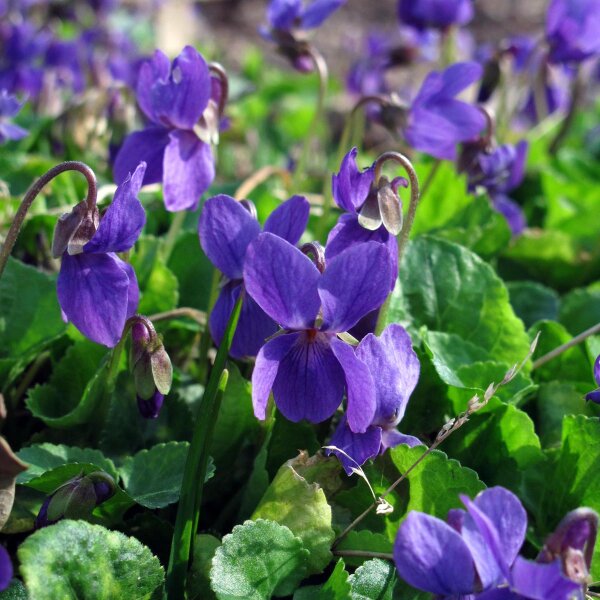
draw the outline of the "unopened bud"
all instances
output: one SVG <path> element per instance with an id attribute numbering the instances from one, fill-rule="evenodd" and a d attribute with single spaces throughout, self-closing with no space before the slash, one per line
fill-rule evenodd
<path id="1" fill-rule="evenodd" d="M 35 521 L 36 529 L 55 523 L 63 518 L 76 519 L 84 519 L 90 516 L 95 507 L 106 501 L 116 493 L 117 487 L 111 476 L 101 471 L 97 471 L 86 475 L 80 475 L 66 482 L 53 493 L 46 498 Z"/>
<path id="2" fill-rule="evenodd" d="M 91 212 L 85 200 L 74 206 L 70 213 L 65 213 L 60 216 L 55 227 L 52 244 L 52 253 L 53 257 L 58 258 L 66 251 L 71 255 L 78 254 L 83 251 L 83 246 L 92 238 L 96 231 L 99 224 L 99 215 L 96 207 Z"/>
<path id="3" fill-rule="evenodd" d="M 154 419 L 158 417 L 164 401 L 164 395 L 157 391 L 156 390 L 151 398 L 146 400 L 141 398 L 140 396 L 137 396 L 137 403 L 139 412 L 142 417 L 148 419 Z"/>

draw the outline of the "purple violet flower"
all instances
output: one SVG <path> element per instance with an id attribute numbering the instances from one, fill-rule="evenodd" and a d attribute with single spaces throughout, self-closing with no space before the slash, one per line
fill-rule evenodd
<path id="1" fill-rule="evenodd" d="M 146 167 L 145 163 L 140 163 L 135 170 L 116 190 L 114 198 L 101 220 L 96 208 L 90 209 L 85 201 L 77 205 L 72 212 L 62 215 L 56 226 L 52 249 L 55 257 L 63 256 L 57 283 L 58 298 L 65 319 L 71 322 L 90 340 L 113 348 L 117 344 L 122 335 L 126 320 L 135 313 L 139 300 L 139 290 L 135 273 L 131 265 L 120 259 L 116 253 L 127 251 L 134 245 L 144 226 L 146 218 L 144 209 L 137 198 Z"/>
<path id="2" fill-rule="evenodd" d="M 600 53 L 600 0 L 552 0 L 547 12 L 546 31 L 547 39 L 550 47 L 549 60 L 554 63 L 563 63 L 580 62 Z"/>
<path id="3" fill-rule="evenodd" d="M 207 256 L 226 278 L 210 316 L 209 325 L 211 335 L 217 345 L 221 342 L 231 313 L 243 286 L 244 259 L 249 244 L 261 234 L 261 227 L 255 216 L 241 203 L 226 195 L 220 195 L 209 199 L 204 205 L 200 218 L 198 231 L 202 248 Z M 236 358 L 256 356 L 266 339 L 276 333 L 278 326 L 249 295 L 243 301 L 240 317 L 229 354 Z M 297 244 L 305 230 L 309 216 L 309 204 L 305 197 L 294 196 L 273 211 L 265 223 L 264 230 L 284 239 L 292 245 Z"/>
<path id="4" fill-rule="evenodd" d="M 421 29 L 429 28 L 446 29 L 454 25 L 465 25 L 473 18 L 474 12 L 472 0 L 399 0 L 398 5 L 398 17 L 402 23 Z"/>
<path id="5" fill-rule="evenodd" d="M 526 512 L 518 498 L 511 492 L 501 487 L 493 487 L 482 491 L 473 501 L 461 494 L 461 499 L 468 510 L 454 509 L 448 513 L 448 523 L 427 514 L 411 511 L 399 528 L 394 547 L 394 559 L 401 577 L 414 587 L 447 598 L 472 594 L 487 600 L 515 600 L 519 599 L 542 600 L 569 600 L 574 593 L 581 590 L 581 585 L 568 579 L 563 573 L 560 559 L 544 564 L 527 560 L 518 555 L 525 538 L 527 523 Z"/>
<path id="6" fill-rule="evenodd" d="M 422 444 L 417 438 L 400 433 L 396 427 L 403 418 L 409 398 L 417 383 L 420 371 L 419 361 L 412 347 L 410 336 L 401 325 L 394 324 L 387 326 L 379 338 L 370 333 L 361 341 L 354 352 L 355 358 L 366 365 L 371 377 L 369 384 L 375 389 L 376 407 L 371 423 L 365 432 L 355 433 L 349 427 L 346 416 L 342 418 L 329 444 L 342 449 L 353 461 L 334 450 L 327 452 L 336 454 L 348 474 L 352 473 L 353 468 L 382 453 L 387 449 L 403 443 L 413 446 Z M 352 363 L 347 366 L 352 369 Z"/>
<path id="7" fill-rule="evenodd" d="M 352 247 L 329 262 L 322 274 L 309 257 L 286 241 L 270 233 L 263 233 L 248 246 L 244 267 L 244 280 L 247 291 L 262 309 L 282 327 L 283 332 L 266 343 L 258 354 L 252 378 L 253 409 L 257 418 L 264 420 L 271 389 L 278 408 L 288 420 L 295 422 L 305 419 L 315 424 L 331 417 L 340 404 L 345 390 L 348 398 L 347 419 L 352 431 L 365 432 L 371 424 L 377 407 L 375 391 L 368 368 L 356 357 L 352 348 L 336 336 L 352 328 L 365 314 L 382 305 L 388 295 L 391 261 L 383 244 L 370 242 Z"/>
<path id="8" fill-rule="evenodd" d="M 271 30 L 275 30 L 285 32 L 290 32 L 294 30 L 305 30 L 317 28 L 334 12 L 347 2 L 347 0 L 313 0 L 305 6 L 303 0 L 271 0 L 267 10 L 267 19 Z"/>
<path id="9" fill-rule="evenodd" d="M 525 217 L 519 205 L 509 197 L 508 193 L 517 188 L 523 180 L 528 148 L 528 142 L 523 140 L 516 145 L 505 144 L 491 149 L 485 148 L 481 151 L 476 153 L 469 163 L 461 166 L 461 171 L 466 171 L 468 178 L 468 190 L 473 193 L 479 186 L 484 187 L 489 195 L 495 209 L 505 217 L 514 236 L 521 234 L 526 226 Z"/>
<path id="10" fill-rule="evenodd" d="M 600 387 L 586 394 L 585 399 L 587 401 L 591 401 L 595 403 L 600 404 Z M 596 384 L 600 386 L 600 354 L 594 362 L 593 373 Z"/>
<path id="11" fill-rule="evenodd" d="M 114 174 L 116 182 L 122 182 L 141 160 L 148 163 L 143 185 L 162 182 L 165 205 L 168 211 L 195 210 L 201 195 L 213 181 L 215 173 L 214 159 L 210 145 L 205 139 L 205 132 L 200 121 L 210 105 L 212 87 L 209 67 L 201 55 L 192 46 L 186 46 L 171 65 L 166 55 L 157 49 L 152 59 L 144 63 L 140 70 L 137 85 L 137 97 L 140 107 L 150 122 L 148 128 L 128 135 L 115 159 Z"/>
<path id="12" fill-rule="evenodd" d="M 485 118 L 477 107 L 456 99 L 456 95 L 481 78 L 484 69 L 477 63 L 471 62 L 453 64 L 442 72 L 433 72 L 428 75 L 422 85 L 408 112 L 404 135 L 410 146 L 440 159 L 454 160 L 456 156 L 456 144 L 476 138 L 486 126 Z"/>
<path id="13" fill-rule="evenodd" d="M 10 95 L 4 89 L 0 91 L 0 145 L 9 140 L 18 140 L 28 135 L 26 130 L 10 122 L 10 119 L 18 114 L 23 104 L 18 101 L 14 96 Z"/>
<path id="14" fill-rule="evenodd" d="M 8 553 L 4 547 L 0 545 L 0 592 L 8 588 L 12 579 L 13 575 L 13 567 Z"/>
<path id="15" fill-rule="evenodd" d="M 362 171 L 356 165 L 357 149 L 353 148 L 344 156 L 338 174 L 332 175 L 332 193 L 336 204 L 348 213 L 341 215 L 336 226 L 329 232 L 325 253 L 326 259 L 331 260 L 350 247 L 359 244 L 371 241 L 381 243 L 387 248 L 392 266 L 390 277 L 390 290 L 394 287 L 398 272 L 397 254 L 398 250 L 396 236 L 401 226 L 402 205 L 397 193 L 399 186 L 405 187 L 409 184 L 404 178 L 397 178 L 390 184 L 382 183 L 388 193 L 384 196 L 374 190 L 375 164 Z M 394 219 L 387 219 L 390 214 L 396 215 Z M 380 218 L 372 218 L 378 213 Z M 380 206 L 385 202 L 388 206 Z"/>

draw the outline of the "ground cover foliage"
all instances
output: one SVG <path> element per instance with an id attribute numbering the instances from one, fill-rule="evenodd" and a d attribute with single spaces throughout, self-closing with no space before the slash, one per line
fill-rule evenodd
<path id="1" fill-rule="evenodd" d="M 600 106 L 594 98 L 598 85 L 598 2 L 551 1 L 538 39 L 515 37 L 495 45 L 467 43 L 475 6 L 470 2 L 399 1 L 390 35 L 373 36 L 348 73 L 328 72 L 316 29 L 326 19 L 337 19 L 344 1 L 273 2 L 268 3 L 255 47 L 230 68 L 216 40 L 197 40 L 169 58 L 156 47 L 146 8 L 117 2 L 11 4 L 0 6 L 0 234 L 0 600 L 146 598 L 343 600 L 454 598 L 566 600 L 600 595 L 600 546 L 595 547 L 600 501 L 600 312 Z"/>

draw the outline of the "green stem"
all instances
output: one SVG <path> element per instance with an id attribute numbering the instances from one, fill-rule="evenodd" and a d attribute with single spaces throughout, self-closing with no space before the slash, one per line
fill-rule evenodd
<path id="1" fill-rule="evenodd" d="M 454 63 L 456 46 L 455 45 L 455 35 L 456 29 L 453 27 L 449 27 L 441 34 L 440 41 L 440 59 L 442 68 L 446 68 Z"/>
<path id="2" fill-rule="evenodd" d="M 228 376 L 222 376 L 240 315 L 244 293 L 242 292 L 238 298 L 228 322 L 224 337 L 218 349 L 214 365 L 204 392 L 199 408 L 191 444 L 186 461 L 167 574 L 166 588 L 168 600 L 179 600 L 184 598 L 187 572 L 194 538 L 199 517 L 199 507 L 206 468 L 210 441 L 218 413 L 221 395 Z"/>
<path id="3" fill-rule="evenodd" d="M 573 77 L 571 85 L 571 96 L 568 110 L 559 130 L 549 146 L 549 155 L 556 156 L 560 147 L 566 138 L 573 124 L 579 106 L 584 95 L 585 84 L 581 75 L 581 69 L 578 67 Z"/>
<path id="4" fill-rule="evenodd" d="M 316 48 L 310 46 L 308 50 L 319 78 L 319 89 L 316 109 L 305 137 L 300 156 L 294 172 L 292 183 L 294 189 L 298 189 L 303 179 L 313 138 L 313 134 L 316 134 L 319 123 L 322 120 L 324 109 L 328 83 L 328 70 L 327 65 L 323 57 Z"/>
<path id="5" fill-rule="evenodd" d="M 198 368 L 198 378 L 203 384 L 207 381 L 208 367 L 208 361 L 207 357 L 212 341 L 208 328 L 206 328 L 201 338 L 199 353 L 200 360 Z M 218 297 L 219 292 L 220 272 L 216 269 L 214 269 L 211 282 L 211 286 L 209 295 L 207 315 L 210 315 Z"/>
<path id="6" fill-rule="evenodd" d="M 46 185 L 53 179 L 60 174 L 66 171 L 77 171 L 83 174 L 86 178 L 88 185 L 88 189 L 86 201 L 90 209 L 95 208 L 97 193 L 97 186 L 95 174 L 91 168 L 82 162 L 76 161 L 68 161 L 55 166 L 40 177 L 33 183 L 27 191 L 19 207 L 7 234 L 5 241 L 0 250 L 0 277 L 2 276 L 10 255 L 18 237 L 21 228 L 27 213 L 32 203 Z"/>
<path id="7" fill-rule="evenodd" d="M 422 199 L 425 194 L 431 185 L 437 174 L 442 163 L 441 159 L 437 159 L 434 163 L 428 173 L 423 184 L 420 195 Z"/>
<path id="8" fill-rule="evenodd" d="M 167 263 L 172 252 L 186 217 L 186 211 L 181 211 L 175 213 L 164 241 L 162 252 L 162 257 L 165 263 Z"/>

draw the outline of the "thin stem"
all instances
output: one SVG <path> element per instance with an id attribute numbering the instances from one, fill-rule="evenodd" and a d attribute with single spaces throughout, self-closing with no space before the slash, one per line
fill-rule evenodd
<path id="1" fill-rule="evenodd" d="M 219 96 L 219 101 L 218 110 L 219 116 L 222 116 L 229 96 L 229 85 L 228 78 L 225 68 L 219 63 L 213 62 L 209 64 L 209 71 L 219 79 L 221 86 L 221 92 Z"/>
<path id="2" fill-rule="evenodd" d="M 207 316 L 204 312 L 191 307 L 181 307 L 152 315 L 148 318 L 153 322 L 175 319 L 181 317 L 187 317 L 193 320 L 200 325 L 201 329 L 204 330 L 207 322 Z"/>
<path id="3" fill-rule="evenodd" d="M 238 200 L 246 199 L 256 187 L 274 175 L 281 177 L 287 192 L 291 187 L 291 179 L 290 172 L 286 169 L 271 165 L 267 165 L 259 169 L 242 182 L 235 192 L 233 197 Z"/>
<path id="4" fill-rule="evenodd" d="M 165 263 L 168 262 L 186 217 L 186 211 L 181 211 L 175 213 L 164 241 L 162 252 L 162 256 Z"/>
<path id="5" fill-rule="evenodd" d="M 421 200 L 431 185 L 437 174 L 442 163 L 441 159 L 437 159 L 434 163 L 428 173 L 423 184 L 421 192 Z"/>
<path id="6" fill-rule="evenodd" d="M 512 380 L 528 361 L 535 350 L 539 337 L 539 333 L 532 343 L 526 357 L 518 364 L 509 369 L 499 383 L 491 383 L 484 393 L 483 398 L 476 394 L 468 401 L 466 410 L 450 420 L 440 430 L 432 444 L 376 501 L 369 506 L 356 518 L 352 522 L 334 541 L 332 545 L 332 550 L 374 509 L 383 502 L 384 498 L 388 495 L 432 452 L 446 439 L 469 421 L 470 416 L 485 406 L 501 386 L 505 385 Z"/>
<path id="7" fill-rule="evenodd" d="M 323 116 L 328 83 L 328 69 L 324 58 L 318 50 L 314 46 L 309 46 L 307 50 L 312 60 L 319 79 L 319 89 L 316 109 L 310 124 L 307 135 L 305 137 L 300 156 L 294 172 L 293 181 L 294 188 L 298 187 L 302 180 L 310 152 L 311 144 L 313 140 L 312 134 L 316 131 L 319 123 Z"/>
<path id="8" fill-rule="evenodd" d="M 592 327 L 579 334 L 566 343 L 554 349 L 533 362 L 532 369 L 537 369 L 555 358 L 564 352 L 577 345 L 592 335 L 600 332 L 600 322 Z"/>
<path id="9" fill-rule="evenodd" d="M 379 558 L 392 561 L 394 560 L 393 554 L 389 553 L 373 552 L 369 551 L 353 550 L 336 550 L 331 553 L 335 556 L 346 557 L 373 558 Z"/>
<path id="10" fill-rule="evenodd" d="M 559 130 L 549 146 L 549 152 L 551 156 L 555 156 L 568 134 L 571 128 L 579 106 L 584 96 L 585 84 L 582 76 L 580 67 L 578 65 L 571 84 L 571 96 L 568 111 L 563 121 Z"/>
<path id="11" fill-rule="evenodd" d="M 7 234 L 5 241 L 0 250 L 0 278 L 3 273 L 18 236 L 27 213 L 32 203 L 42 190 L 49 182 L 60 174 L 67 171 L 77 171 L 83 174 L 87 180 L 88 186 L 86 201 L 90 210 L 95 207 L 97 194 L 97 188 L 96 177 L 92 169 L 84 163 L 77 161 L 67 161 L 55 166 L 40 177 L 33 183 L 27 191 L 19 207 Z"/>
<path id="12" fill-rule="evenodd" d="M 201 339 L 199 353 L 198 378 L 203 383 L 205 383 L 207 379 L 208 369 L 208 352 L 211 345 L 211 335 L 203 335 Z M 217 269 L 214 269 L 211 282 L 208 302 L 207 315 L 210 315 L 218 297 L 220 284 L 221 274 Z"/>
<path id="13" fill-rule="evenodd" d="M 239 296 L 229 319 L 225 333 L 218 350 L 214 365 L 204 392 L 199 408 L 192 440 L 186 461 L 174 531 L 166 582 L 168 600 L 179 600 L 184 597 L 184 593 L 189 562 L 199 516 L 200 501 L 208 457 L 209 446 L 217 417 L 220 398 L 227 380 L 223 375 L 227 358 L 240 315 L 244 294 L 242 291 Z"/>

